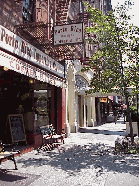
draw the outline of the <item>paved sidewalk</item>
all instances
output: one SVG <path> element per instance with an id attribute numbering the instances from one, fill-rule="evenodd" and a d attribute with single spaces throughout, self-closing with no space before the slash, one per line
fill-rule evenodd
<path id="1" fill-rule="evenodd" d="M 39 176 L 37 177 L 27 185 L 34 186 L 80 186 L 78 185 L 87 186 L 139 186 L 139 154 L 129 155 L 114 155 L 114 145 L 115 139 L 119 136 L 125 136 L 125 124 L 122 124 L 120 120 L 119 120 L 116 125 L 113 123 L 107 123 L 101 126 L 85 128 L 81 128 L 79 133 L 71 133 L 69 137 L 65 139 L 65 144 L 54 150 L 50 152 L 44 152 L 42 151 L 39 153 L 35 150 L 15 158 L 17 161 L 18 171 L 14 171 L 17 175 L 22 173 L 27 174 L 34 176 Z M 5 161 L 0 167 L 4 169 L 13 169 L 13 165 L 11 161 Z M 16 180 L 17 184 L 23 184 L 20 181 Z M 13 185 L 12 181 L 9 185 Z"/>

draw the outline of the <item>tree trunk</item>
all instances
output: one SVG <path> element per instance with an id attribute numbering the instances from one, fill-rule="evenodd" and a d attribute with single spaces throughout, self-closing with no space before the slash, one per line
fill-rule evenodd
<path id="1" fill-rule="evenodd" d="M 129 106 L 128 96 L 126 93 L 125 95 L 127 107 L 127 111 L 129 122 L 130 132 L 131 140 L 132 146 L 134 142 L 133 130 L 131 116 L 131 114 Z"/>

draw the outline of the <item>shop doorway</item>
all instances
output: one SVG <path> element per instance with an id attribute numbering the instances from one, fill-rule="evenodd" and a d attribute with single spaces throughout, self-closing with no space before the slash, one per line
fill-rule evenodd
<path id="1" fill-rule="evenodd" d="M 3 67 L 0 67 L 0 116 L 1 120 L 0 127 L 0 140 L 1 138 L 4 143 L 12 143 L 10 128 L 9 124 L 8 123 L 8 115 L 18 114 L 22 114 L 24 120 L 24 117 L 25 113 L 29 112 L 33 112 L 33 104 L 32 106 L 33 101 L 31 97 L 31 90 L 29 82 L 29 77 L 23 75 L 18 73 L 11 70 L 7 70 L 5 71 Z M 33 123 L 29 125 L 33 127 Z M 27 132 L 27 127 L 26 129 L 26 134 Z"/>

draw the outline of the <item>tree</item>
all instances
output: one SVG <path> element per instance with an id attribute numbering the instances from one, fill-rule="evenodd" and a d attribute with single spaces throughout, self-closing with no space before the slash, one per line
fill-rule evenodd
<path id="1" fill-rule="evenodd" d="M 88 12 L 90 16 L 90 21 L 94 22 L 94 26 L 86 28 L 86 32 L 91 36 L 87 41 L 92 45 L 98 45 L 97 49 L 90 59 L 90 64 L 82 69 L 82 71 L 86 71 L 90 69 L 94 69 L 94 75 L 91 81 L 89 93 L 93 93 L 97 92 L 108 93 L 115 92 L 125 96 L 127 107 L 128 116 L 130 129 L 131 140 L 132 144 L 134 141 L 132 123 L 130 111 L 130 107 L 129 100 L 130 94 L 128 91 L 128 87 L 132 86 L 134 93 L 139 93 L 139 54 L 138 56 L 139 48 L 139 28 L 136 26 L 134 26 L 128 22 L 132 17 L 127 13 L 133 2 L 129 1 L 125 1 L 124 5 L 118 6 L 114 10 L 109 12 L 105 15 L 100 11 L 98 9 L 94 8 L 89 4 L 85 4 L 87 8 L 87 12 Z M 93 37 L 94 33 L 96 37 Z"/>

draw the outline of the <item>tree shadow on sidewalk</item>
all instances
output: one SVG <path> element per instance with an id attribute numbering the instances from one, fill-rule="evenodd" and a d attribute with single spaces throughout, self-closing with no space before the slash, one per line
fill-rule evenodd
<path id="1" fill-rule="evenodd" d="M 43 165 L 50 166 L 54 167 L 58 169 L 59 168 L 65 171 L 71 175 L 75 175 L 85 169 L 94 170 L 98 173 L 108 172 L 123 173 L 129 173 L 135 176 L 139 176 L 138 164 L 139 166 L 139 161 L 137 158 L 136 160 L 136 155 L 126 155 L 124 154 L 120 155 L 116 155 L 114 151 L 111 147 L 107 147 L 103 144 L 95 144 L 89 143 L 85 145 L 66 145 L 66 144 L 60 147 L 59 152 L 56 150 L 51 152 L 45 156 L 46 154 L 45 152 L 37 153 L 44 156 L 40 159 L 33 157 L 35 158 L 28 158 L 27 160 L 21 159 L 16 162 L 20 163 L 24 163 L 24 167 L 34 166 L 38 166 L 38 167 Z"/>

